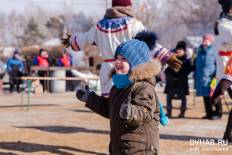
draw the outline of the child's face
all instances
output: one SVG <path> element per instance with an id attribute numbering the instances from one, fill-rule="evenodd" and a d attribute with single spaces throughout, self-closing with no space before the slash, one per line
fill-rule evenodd
<path id="1" fill-rule="evenodd" d="M 46 51 L 42 51 L 41 54 L 42 57 L 47 58 L 48 58 L 48 53 Z"/>
<path id="2" fill-rule="evenodd" d="M 115 70 L 117 74 L 128 74 L 129 72 L 130 66 L 126 58 L 125 58 L 121 55 L 117 55 L 115 61 Z"/>
<path id="3" fill-rule="evenodd" d="M 183 49 L 177 49 L 176 52 L 176 56 L 179 57 L 180 57 L 184 56 L 185 52 Z"/>
<path id="4" fill-rule="evenodd" d="M 210 41 L 207 39 L 203 38 L 202 45 L 205 47 L 207 47 L 211 45 L 212 44 L 211 41 Z"/>

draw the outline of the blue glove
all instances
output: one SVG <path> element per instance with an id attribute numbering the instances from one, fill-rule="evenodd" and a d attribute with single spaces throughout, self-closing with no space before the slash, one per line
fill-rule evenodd
<path id="1" fill-rule="evenodd" d="M 160 114 L 160 124 L 164 126 L 168 125 L 169 121 L 168 117 L 166 116 L 163 110 L 163 107 L 161 102 L 159 100 Z"/>

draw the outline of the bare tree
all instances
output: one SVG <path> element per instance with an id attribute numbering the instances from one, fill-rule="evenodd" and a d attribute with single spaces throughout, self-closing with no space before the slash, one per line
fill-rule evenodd
<path id="1" fill-rule="evenodd" d="M 51 18 L 47 21 L 46 26 L 48 29 L 50 33 L 49 33 L 51 38 L 52 37 L 62 38 L 64 33 L 64 16 L 62 15 L 55 17 L 49 17 Z"/>
<path id="2" fill-rule="evenodd" d="M 24 30 L 24 31 L 23 35 L 17 36 L 15 36 L 18 40 L 21 46 L 30 45 L 41 44 L 43 40 L 46 36 L 41 32 L 38 25 L 35 21 L 34 18 L 31 18 L 28 23 Z"/>
<path id="3" fill-rule="evenodd" d="M 180 1 L 174 0 L 164 0 L 160 1 L 156 0 L 145 0 L 141 1 L 137 8 L 136 12 L 137 17 L 142 20 L 145 26 L 154 31 L 158 33 L 161 43 L 170 48 L 174 46 L 177 41 L 181 40 L 188 35 L 192 35 L 196 36 L 201 35 L 206 32 L 213 32 L 214 24 L 217 18 L 220 11 L 220 7 L 217 3 L 217 0 L 178 0 Z"/>

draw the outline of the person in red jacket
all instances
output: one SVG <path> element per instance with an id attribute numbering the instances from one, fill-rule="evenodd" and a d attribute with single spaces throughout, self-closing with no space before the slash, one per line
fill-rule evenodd
<path id="1" fill-rule="evenodd" d="M 62 54 L 62 55 L 63 56 L 58 59 L 57 66 L 64 67 L 68 67 L 72 66 L 72 59 L 71 55 L 67 53 L 65 49 L 64 50 Z"/>
<path id="2" fill-rule="evenodd" d="M 66 49 L 63 49 L 62 57 L 59 58 L 57 64 L 58 67 L 67 67 L 67 68 L 72 66 L 73 62 L 72 64 L 72 58 L 70 54 L 68 53 L 67 53 Z M 73 80 L 70 80 L 66 81 L 66 91 L 70 90 L 73 91 L 78 83 L 78 81 Z M 74 77 L 70 69 L 68 70 L 66 70 L 66 77 Z"/>
<path id="3" fill-rule="evenodd" d="M 49 58 L 47 51 L 43 49 L 40 49 L 39 54 L 39 55 L 35 57 L 33 61 L 33 65 L 37 65 L 36 66 L 48 68 L 50 65 L 48 57 Z M 43 70 L 39 71 L 38 70 L 38 75 L 39 77 L 43 77 L 48 76 L 48 72 L 46 71 L 41 71 Z M 40 80 L 40 82 L 43 87 L 43 91 L 47 90 L 45 88 L 45 82 L 44 80 Z"/>

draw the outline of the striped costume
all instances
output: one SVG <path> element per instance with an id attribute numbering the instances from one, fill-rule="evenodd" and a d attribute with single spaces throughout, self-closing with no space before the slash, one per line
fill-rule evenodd
<path id="1" fill-rule="evenodd" d="M 71 46 L 74 51 L 78 51 L 82 49 L 87 45 L 90 45 L 94 43 L 98 46 L 104 61 L 101 67 L 100 73 L 101 89 L 101 93 L 103 96 L 107 96 L 112 86 L 112 82 L 108 75 L 114 66 L 113 62 L 114 60 L 114 56 L 115 50 L 118 45 L 134 37 L 137 33 L 142 31 L 146 29 L 142 23 L 136 19 L 132 17 L 128 17 L 112 18 L 104 18 L 101 20 L 93 27 L 87 32 L 83 33 L 76 33 L 70 38 L 70 42 Z M 158 58 L 162 63 L 166 63 L 168 59 L 172 56 L 172 52 L 161 46 L 162 45 L 157 44 L 153 51 L 151 53 L 151 58 Z"/>

